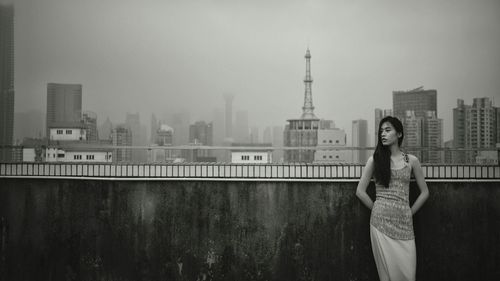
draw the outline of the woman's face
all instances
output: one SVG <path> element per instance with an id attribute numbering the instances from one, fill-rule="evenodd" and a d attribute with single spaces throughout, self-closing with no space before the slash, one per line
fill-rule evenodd
<path id="1" fill-rule="evenodd" d="M 401 133 L 398 133 L 390 122 L 384 122 L 381 127 L 380 129 L 380 133 L 382 144 L 385 146 L 389 146 L 394 144 L 398 145 L 398 139 L 401 135 Z"/>

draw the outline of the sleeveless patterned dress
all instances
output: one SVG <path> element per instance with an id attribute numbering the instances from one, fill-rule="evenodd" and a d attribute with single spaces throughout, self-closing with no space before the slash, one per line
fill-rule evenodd
<path id="1" fill-rule="evenodd" d="M 409 203 L 409 187 L 411 172 L 411 166 L 405 153 L 404 167 L 397 169 L 391 169 L 391 178 L 388 189 L 383 185 L 376 184 L 376 199 L 371 213 L 370 224 L 386 235 L 394 239 L 403 240 L 410 240 L 414 238 L 412 215 Z"/>
<path id="2" fill-rule="evenodd" d="M 399 169 L 391 169 L 391 178 L 388 188 L 376 183 L 376 199 L 373 206 L 370 221 L 370 234 L 372 249 L 380 281 L 398 280 L 403 280 L 414 281 L 416 274 L 416 249 L 414 237 L 413 224 L 411 209 L 409 203 L 409 188 L 410 178 L 412 170 L 408 160 L 408 156 L 404 154 L 405 161 L 403 167 Z"/>

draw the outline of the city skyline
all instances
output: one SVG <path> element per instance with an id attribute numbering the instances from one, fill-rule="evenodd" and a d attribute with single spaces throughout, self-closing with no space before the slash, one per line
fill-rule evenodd
<path id="1" fill-rule="evenodd" d="M 180 109 L 190 109 L 193 120 L 211 121 L 214 108 L 223 108 L 223 94 L 235 94 L 234 109 L 249 111 L 250 126 L 263 127 L 286 124 L 286 119 L 300 117 L 303 97 L 304 52 L 309 46 L 312 56 L 313 97 L 316 115 L 332 120 L 350 136 L 351 120 L 368 119 L 369 131 L 373 131 L 373 112 L 375 108 L 390 108 L 392 91 L 407 90 L 421 86 L 438 91 L 438 116 L 444 119 L 444 141 L 452 138 L 452 111 L 458 97 L 470 102 L 473 97 L 495 97 L 499 90 L 500 54 L 495 50 L 499 47 L 500 37 L 498 33 L 500 4 L 493 1 L 457 2 L 451 5 L 444 1 L 405 3 L 386 1 L 382 4 L 315 1 L 304 3 L 290 1 L 238 3 L 219 1 L 195 3 L 145 1 L 142 6 L 135 5 L 135 1 L 105 2 L 96 10 L 93 2 L 71 3 L 55 0 L 38 1 L 15 0 L 15 64 L 16 113 L 44 109 L 46 83 L 78 83 L 84 86 L 83 109 L 97 112 L 99 125 L 108 117 L 115 123 L 122 119 L 126 112 L 139 112 L 144 119 L 151 114 L 171 114 Z M 96 20 L 88 23 L 88 15 L 92 12 Z M 112 106 L 118 100 L 121 106 Z"/>

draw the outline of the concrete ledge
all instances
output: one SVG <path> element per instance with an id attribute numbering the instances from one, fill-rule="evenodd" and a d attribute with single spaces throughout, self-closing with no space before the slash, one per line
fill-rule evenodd
<path id="1" fill-rule="evenodd" d="M 371 252 L 369 236 L 369 212 L 355 196 L 355 182 L 219 181 L 194 180 L 172 181 L 117 181 L 103 180 L 0 178 L 0 275 L 6 280 L 193 280 L 205 278 L 209 280 L 376 280 L 377 276 Z M 500 280 L 500 184 L 491 182 L 430 182 L 430 199 L 414 219 L 418 259 L 417 280 Z M 418 189 L 411 183 L 411 201 L 415 198 Z M 371 184 L 368 190 L 373 197 L 374 188 Z"/>

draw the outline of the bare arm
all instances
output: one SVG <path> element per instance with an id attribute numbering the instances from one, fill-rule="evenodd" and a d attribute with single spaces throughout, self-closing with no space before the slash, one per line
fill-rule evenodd
<path id="1" fill-rule="evenodd" d="M 360 199 L 363 204 L 371 210 L 373 207 L 373 202 L 366 192 L 366 190 L 369 184 L 373 174 L 374 168 L 374 166 L 373 157 L 370 157 L 367 162 L 365 166 L 364 171 L 356 189 L 356 196 Z"/>
<path id="2" fill-rule="evenodd" d="M 414 203 L 411 208 L 412 214 L 415 214 L 422 206 L 428 198 L 429 197 L 429 193 L 428 189 L 419 160 L 415 157 L 411 157 L 411 163 L 413 171 L 415 178 L 416 181 L 420 191 L 419 195 Z"/>

